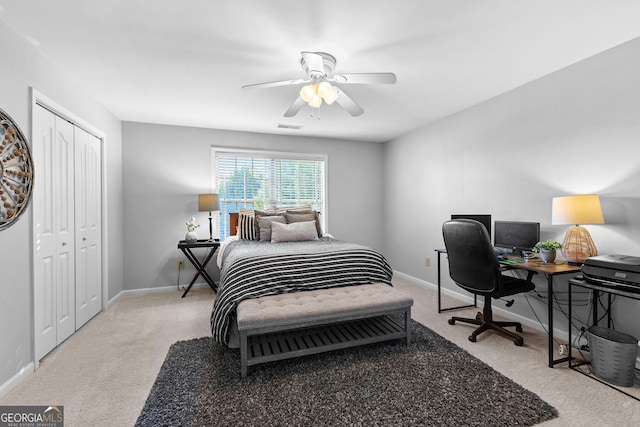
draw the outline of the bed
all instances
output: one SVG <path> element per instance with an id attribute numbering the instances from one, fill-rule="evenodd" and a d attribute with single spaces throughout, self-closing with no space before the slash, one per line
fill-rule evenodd
<path id="1" fill-rule="evenodd" d="M 221 270 L 220 283 L 211 314 L 211 329 L 214 340 L 224 346 L 235 348 L 239 346 L 236 319 L 236 309 L 242 301 L 266 296 L 339 287 L 381 283 L 391 286 L 392 269 L 384 257 L 376 251 L 361 245 L 340 241 L 321 233 L 317 214 L 304 206 L 297 211 L 287 209 L 267 212 L 249 211 L 229 215 L 232 236 L 222 243 L 218 257 L 218 264 Z M 301 223 L 292 237 L 280 231 L 296 223 Z M 271 239 L 267 239 L 265 227 L 259 227 L 258 223 L 270 223 Z M 272 217 L 262 222 L 263 217 Z M 312 228 L 316 233 L 314 238 Z"/>

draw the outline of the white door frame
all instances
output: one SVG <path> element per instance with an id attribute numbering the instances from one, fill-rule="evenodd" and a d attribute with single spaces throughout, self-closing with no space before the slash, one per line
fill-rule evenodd
<path id="1" fill-rule="evenodd" d="M 100 140 L 101 168 L 101 213 L 102 217 L 101 246 L 101 254 L 102 304 L 101 310 L 103 311 L 107 308 L 108 300 L 108 270 L 106 267 L 108 264 L 108 247 L 107 192 L 106 143 L 106 134 L 91 124 L 32 87 L 31 88 L 31 139 L 33 139 L 34 133 L 34 128 L 33 113 L 37 105 L 39 105 L 59 116 L 71 122 L 75 125 L 95 136 Z M 33 309 L 32 316 L 32 324 L 34 329 L 32 347 L 32 355 L 36 369 L 39 367 L 39 360 L 36 360 L 35 349 L 35 339 L 36 335 L 35 328 L 35 300 L 33 292 L 35 286 L 33 282 L 31 288 L 32 290 L 31 301 Z M 32 237 L 31 248 L 31 256 L 33 261 L 35 253 L 34 241 Z M 31 210 L 31 225 L 32 231 L 34 226 L 33 207 Z M 34 265 L 32 262 L 32 272 L 31 276 L 33 281 L 33 273 Z M 38 181 L 37 175 L 38 171 L 34 171 L 36 173 L 34 180 Z"/>

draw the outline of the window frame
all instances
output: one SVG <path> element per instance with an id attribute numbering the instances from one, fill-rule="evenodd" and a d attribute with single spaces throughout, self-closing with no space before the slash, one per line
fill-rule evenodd
<path id="1" fill-rule="evenodd" d="M 242 148 L 211 146 L 211 172 L 212 192 L 219 194 L 218 169 L 217 157 L 218 153 L 223 153 L 227 155 L 235 155 L 238 157 L 283 160 L 312 161 L 323 162 L 324 166 L 323 171 L 321 195 L 321 207 L 318 211 L 322 230 L 328 232 L 327 228 L 328 194 L 328 170 L 329 168 L 328 155 L 324 154 L 291 152 L 287 151 L 269 150 L 258 150 Z M 220 213 L 221 217 L 218 226 L 221 240 L 228 236 L 229 228 L 229 219 L 228 212 L 225 212 L 222 205 L 224 201 L 221 196 L 220 200 L 221 208 Z"/>

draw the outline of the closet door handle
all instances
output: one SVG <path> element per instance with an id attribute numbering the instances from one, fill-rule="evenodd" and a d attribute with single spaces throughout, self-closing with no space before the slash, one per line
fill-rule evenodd
<path id="1" fill-rule="evenodd" d="M 62 242 L 62 246 L 66 246 L 68 244 L 66 242 Z"/>

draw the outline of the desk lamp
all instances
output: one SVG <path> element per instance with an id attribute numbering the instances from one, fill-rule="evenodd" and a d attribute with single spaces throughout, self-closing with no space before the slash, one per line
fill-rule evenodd
<path id="1" fill-rule="evenodd" d="M 201 212 L 209 211 L 209 221 L 210 241 L 213 241 L 212 212 L 213 211 L 220 211 L 219 199 L 218 194 L 198 194 L 198 210 Z"/>
<path id="2" fill-rule="evenodd" d="M 576 225 L 568 230 L 564 239 L 562 247 L 562 254 L 569 263 L 579 265 L 583 263 L 585 259 L 598 254 L 596 247 L 588 231 L 579 224 L 604 224 L 604 220 L 600 202 L 599 196 L 595 194 L 580 195 L 557 197 L 552 198 L 552 225 L 561 225 L 572 224 Z"/>

